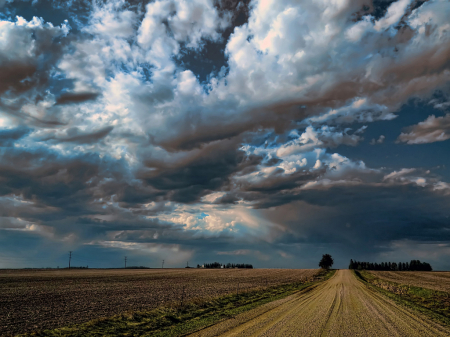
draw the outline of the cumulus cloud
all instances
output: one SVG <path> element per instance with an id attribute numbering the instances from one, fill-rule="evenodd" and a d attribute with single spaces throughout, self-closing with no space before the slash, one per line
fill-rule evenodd
<path id="1" fill-rule="evenodd" d="M 203 0 L 189 1 L 179 1 L 162 0 L 146 5 L 146 15 L 143 20 L 139 32 L 138 41 L 145 48 L 149 48 L 161 38 L 166 38 L 166 31 L 169 31 L 175 40 L 179 42 L 186 42 L 189 48 L 198 48 L 203 38 L 216 40 L 220 38 L 219 31 L 224 29 L 229 25 L 231 16 L 227 12 L 219 14 L 212 2 Z"/>
<path id="2" fill-rule="evenodd" d="M 137 24 L 137 14 L 133 11 L 123 8 L 126 2 L 123 0 L 114 0 L 116 1 L 111 1 L 102 6 L 94 2 L 94 8 L 91 14 L 90 23 L 91 24 L 84 29 L 89 33 L 108 38 L 128 38 L 133 36 L 135 32 Z"/>

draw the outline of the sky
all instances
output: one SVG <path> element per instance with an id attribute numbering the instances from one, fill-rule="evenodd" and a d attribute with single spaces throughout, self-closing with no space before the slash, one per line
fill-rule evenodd
<path id="1" fill-rule="evenodd" d="M 316 268 L 323 253 L 332 254 L 337 268 L 346 268 L 350 259 L 376 262 L 420 260 L 430 262 L 435 269 L 450 271 L 450 3 L 446 0 L 245 0 L 107 0 L 0 0 L 0 268 L 66 267 L 72 250 L 72 266 L 123 267 L 125 255 L 129 266 L 176 267 L 214 262 L 250 263 L 259 268 Z"/>

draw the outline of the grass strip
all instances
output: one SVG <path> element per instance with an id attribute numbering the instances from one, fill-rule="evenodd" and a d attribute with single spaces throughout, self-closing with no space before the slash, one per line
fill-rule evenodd
<path id="1" fill-rule="evenodd" d="M 300 291 L 306 291 L 321 282 L 327 280 L 334 275 L 335 270 L 322 271 L 315 275 L 314 279 L 303 283 L 296 283 L 271 287 L 264 289 L 250 291 L 240 294 L 227 295 L 210 300 L 194 300 L 182 305 L 173 303 L 170 307 L 163 307 L 146 311 L 124 313 L 108 318 L 104 318 L 77 325 L 61 328 L 36 332 L 21 336 L 150 336 L 158 337 L 181 336 L 191 333 L 225 320 L 269 302 L 277 300 Z"/>
<path id="2" fill-rule="evenodd" d="M 432 319 L 450 326 L 450 294 L 445 292 L 397 283 L 381 279 L 366 271 L 360 271 L 354 270 L 354 273 L 360 281 L 364 283 L 370 288 L 380 293 L 393 300 L 397 303 L 406 307 L 416 310 Z"/>

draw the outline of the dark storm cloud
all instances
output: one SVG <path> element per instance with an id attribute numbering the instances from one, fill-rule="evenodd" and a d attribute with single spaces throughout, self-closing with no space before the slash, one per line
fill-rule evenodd
<path id="1" fill-rule="evenodd" d="M 0 147 L 11 146 L 15 143 L 13 142 L 16 141 L 24 137 L 29 134 L 32 130 L 27 128 L 23 128 L 7 129 L 0 130 Z"/>
<path id="2" fill-rule="evenodd" d="M 75 104 L 97 99 L 99 95 L 99 93 L 89 92 L 85 92 L 81 93 L 69 93 L 63 94 L 59 97 L 57 98 L 56 103 L 58 105 L 68 104 L 75 103 Z"/>
<path id="3" fill-rule="evenodd" d="M 152 242 L 157 241 L 152 237 L 158 233 L 165 233 L 166 237 L 174 241 L 179 241 L 183 237 L 182 230 L 179 226 L 153 219 L 144 219 L 125 212 L 114 212 L 110 210 L 109 214 L 114 214 L 116 219 L 110 220 L 104 220 L 94 217 L 78 217 L 74 216 L 56 220 L 52 222 L 48 221 L 47 224 L 55 228 L 55 234 L 62 237 L 71 233 L 75 233 L 83 240 L 108 240 L 109 233 L 114 233 L 114 240 L 126 242 Z"/>
<path id="4" fill-rule="evenodd" d="M 8 62 L 2 62 L 0 65 L 0 94 L 1 94 L 9 90 L 19 93 L 28 90 L 32 88 L 36 85 L 45 83 L 47 81 L 47 77 L 45 73 L 36 74 L 37 70 L 37 66 L 33 64 L 25 64 L 21 62 L 13 61 Z"/>
<path id="5" fill-rule="evenodd" d="M 320 176 L 324 172 L 304 172 L 300 171 L 289 175 L 285 175 L 285 170 L 278 168 L 262 181 L 257 183 L 250 183 L 247 187 L 244 183 L 241 190 L 260 192 L 266 194 L 270 194 L 283 191 L 297 188 L 310 181 L 315 179 Z"/>
<path id="6" fill-rule="evenodd" d="M 326 246 L 338 245 L 339 249 L 334 248 L 338 256 L 345 254 L 354 254 L 375 257 L 380 253 L 389 249 L 390 241 L 407 240 L 431 243 L 450 239 L 447 228 L 449 212 L 443 207 L 449 200 L 429 190 L 425 191 L 419 186 L 409 185 L 407 186 L 359 186 L 348 188 L 340 187 L 315 191 L 304 191 L 300 197 L 275 209 L 261 210 L 261 216 L 284 227 L 285 234 L 278 233 L 272 237 L 270 246 L 266 250 L 278 249 L 295 252 L 299 245 L 312 245 L 310 249 L 316 250 Z M 247 249 L 262 250 L 263 242 L 256 243 L 250 240 L 234 238 L 232 243 L 227 235 L 206 239 L 190 237 L 194 234 L 168 231 L 166 238 L 169 243 L 181 243 L 188 246 L 196 246 L 199 251 L 211 252 L 213 250 L 229 251 L 241 248 L 244 243 Z M 126 232 L 121 238 L 132 241 L 143 241 L 151 239 L 145 237 L 144 232 Z M 408 194 L 408 201 L 404 200 Z"/>
<path id="7" fill-rule="evenodd" d="M 297 201 L 293 201 L 275 209 L 261 210 L 263 216 L 284 226 L 286 234 L 277 237 L 274 241 L 279 244 L 292 245 L 304 243 L 324 246 L 335 244 L 340 246 L 339 253 L 349 256 L 368 256 L 372 259 L 379 259 L 378 254 L 389 251 L 393 242 L 409 241 L 413 243 L 439 243 L 450 239 L 448 228 L 449 213 L 445 206 L 449 201 L 449 196 L 444 197 L 429 190 L 425 191 L 420 186 L 411 186 L 385 187 L 363 186 L 349 188 L 335 188 L 319 191 L 305 191 L 300 194 Z"/>
<path id="8" fill-rule="evenodd" d="M 109 126 L 92 132 L 82 132 L 79 128 L 75 127 L 67 129 L 64 134 L 56 134 L 56 133 L 51 136 L 44 137 L 38 140 L 40 141 L 49 141 L 59 143 L 70 142 L 80 144 L 89 144 L 96 143 L 107 136 L 114 128 L 113 126 Z"/>
<path id="9" fill-rule="evenodd" d="M 37 149 L 32 151 L 20 149 L 1 152 L 0 175 L 1 184 L 0 191 L 0 196 L 15 195 L 21 196 L 26 200 L 31 200 L 39 207 L 47 207 L 60 214 L 91 213 L 97 206 L 92 203 L 95 196 L 95 191 L 102 179 L 111 178 L 117 179 L 121 177 L 120 163 L 116 162 L 114 164 L 106 159 L 101 159 L 97 156 L 90 154 L 83 156 L 63 157 L 55 153 L 42 149 Z"/>
<path id="10" fill-rule="evenodd" d="M 168 151 L 189 150 L 202 147 L 206 144 L 221 140 L 228 142 L 230 139 L 234 141 L 236 147 L 239 146 L 239 138 L 245 139 L 245 133 L 264 129 L 273 129 L 278 133 L 282 134 L 285 130 L 296 125 L 295 121 L 303 119 L 310 115 L 319 113 L 317 111 L 322 108 L 315 100 L 307 102 L 320 106 L 314 106 L 307 110 L 300 107 L 308 101 L 289 102 L 256 109 L 247 110 L 233 116 L 228 115 L 227 120 L 222 117 L 228 113 L 218 114 L 210 114 L 206 111 L 194 112 L 185 114 L 182 118 L 174 119 L 168 119 L 167 124 L 170 124 L 172 129 L 176 130 L 176 133 L 171 130 L 170 134 L 164 135 L 160 134 L 160 138 L 153 137 L 153 142 L 163 147 Z M 165 138 L 170 135 L 170 139 Z"/>
<path id="11" fill-rule="evenodd" d="M 118 201 L 122 207 L 139 207 L 139 205 L 159 200 L 164 200 L 167 192 L 151 187 L 153 186 L 148 186 L 140 180 L 134 184 L 115 182 L 107 184 L 103 187 L 103 192 L 110 194 L 116 194 Z M 142 211 L 147 214 L 152 212 Z"/>
<path id="12" fill-rule="evenodd" d="M 237 203 L 240 199 L 239 197 L 231 193 L 226 193 L 225 195 L 221 197 L 216 199 L 214 202 L 216 204 L 233 204 Z"/>
<path id="13" fill-rule="evenodd" d="M 219 189 L 229 182 L 229 178 L 232 174 L 246 169 L 251 170 L 256 169 L 256 165 L 260 163 L 262 159 L 256 156 L 246 157 L 243 151 L 237 149 L 239 143 L 235 140 L 231 140 L 207 145 L 189 155 L 184 159 L 174 163 L 166 163 L 157 161 L 147 160 L 146 165 L 151 171 L 139 173 L 138 176 L 143 182 L 157 189 L 165 192 L 167 198 L 174 201 L 181 202 L 190 203 L 198 201 L 200 197 L 209 192 Z"/>

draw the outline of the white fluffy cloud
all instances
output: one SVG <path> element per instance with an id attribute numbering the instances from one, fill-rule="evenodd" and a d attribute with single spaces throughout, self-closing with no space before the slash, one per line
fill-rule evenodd
<path id="1" fill-rule="evenodd" d="M 175 61 L 182 48 L 200 49 L 204 39 L 221 40 L 220 32 L 230 24 L 230 13 L 218 11 L 211 1 L 176 2 L 169 0 L 151 2 L 146 6 L 143 21 L 120 0 L 102 5 L 96 5 L 84 30 L 92 34 L 94 38 L 73 42 L 73 52 L 66 54 L 58 65 L 62 75 L 75 81 L 73 92 L 95 92 L 100 94 L 95 106 L 90 103 L 79 116 L 82 128 L 96 130 L 114 125 L 113 136 L 128 132 L 151 135 L 153 142 L 166 148 L 193 147 L 251 130 L 275 128 L 282 132 L 292 127 L 291 122 L 312 114 L 309 120 L 317 130 L 321 129 L 321 138 L 293 144 L 286 144 L 285 148 L 323 146 L 333 147 L 339 144 L 356 145 L 361 139 L 361 135 L 331 132 L 329 136 L 320 124 L 364 122 L 393 119 L 397 108 L 413 95 L 425 95 L 448 80 L 448 72 L 441 62 L 449 44 L 441 43 L 449 39 L 444 16 L 429 14 L 445 10 L 441 0 L 427 3 L 409 14 L 407 1 L 394 2 L 388 9 L 385 16 L 376 21 L 368 14 L 356 23 L 347 19 L 363 7 L 364 1 L 321 2 L 273 1 L 254 1 L 248 23 L 235 29 L 226 45 L 229 73 L 222 72 L 203 87 L 190 69 L 180 69 Z M 413 28 L 395 29 L 401 16 Z M 73 115 L 72 107 L 62 107 L 64 117 Z M 76 121 L 70 120 L 70 127 L 79 126 Z M 424 65 L 432 53 L 434 61 Z M 87 127 L 86 120 L 94 125 Z M 306 107 L 299 110 L 298 105 Z"/>
<path id="2" fill-rule="evenodd" d="M 150 49 L 161 38 L 165 39 L 171 34 L 176 41 L 186 43 L 189 48 L 198 48 L 203 39 L 209 39 L 216 40 L 221 37 L 219 31 L 225 29 L 230 23 L 230 12 L 220 15 L 211 1 L 205 0 L 185 1 L 160 0 L 150 3 L 146 7 L 146 14 L 139 29 L 138 42 L 145 48 Z"/>
<path id="3" fill-rule="evenodd" d="M 227 46 L 231 73 L 227 77 L 227 89 L 239 98 L 240 103 L 292 100 L 302 104 L 338 105 L 334 109 L 353 109 L 353 115 L 366 111 L 367 120 L 392 118 L 392 114 L 408 96 L 428 94 L 429 80 L 433 82 L 432 88 L 445 84 L 448 79 L 448 71 L 442 68 L 448 54 L 448 43 L 443 46 L 442 41 L 449 41 L 448 31 L 441 29 L 430 30 L 427 26 L 441 27 L 447 24 L 442 14 L 432 16 L 425 13 L 449 10 L 444 1 L 434 1 L 415 10 L 405 19 L 415 31 L 415 35 L 410 29 L 393 29 L 406 14 L 410 1 L 402 1 L 391 4 L 384 18 L 374 22 L 369 15 L 355 23 L 347 18 L 362 7 L 363 3 L 353 1 L 300 3 L 293 1 L 255 1 L 248 25 L 235 30 Z M 430 68 L 436 69 L 435 75 L 426 76 Z M 431 52 L 436 63 L 427 59 Z M 349 108 L 345 102 L 353 100 L 353 105 Z"/>
<path id="4" fill-rule="evenodd" d="M 392 3 L 389 7 L 384 17 L 379 20 L 375 22 L 374 29 L 378 31 L 389 29 L 398 24 L 400 20 L 406 13 L 407 8 L 411 4 L 412 0 L 401 0 Z"/>
<path id="5" fill-rule="evenodd" d="M 95 3 L 93 12 L 91 14 L 90 25 L 85 28 L 85 31 L 95 35 L 113 38 L 131 38 L 135 33 L 137 22 L 137 14 L 133 11 L 122 8 L 125 3 L 125 0 L 117 0 L 115 1 L 111 1 L 101 6 Z"/>

